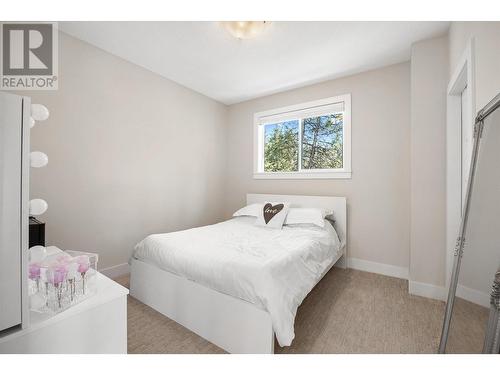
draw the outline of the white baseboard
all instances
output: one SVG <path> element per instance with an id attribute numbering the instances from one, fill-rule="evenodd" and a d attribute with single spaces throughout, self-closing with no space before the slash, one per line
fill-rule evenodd
<path id="1" fill-rule="evenodd" d="M 122 263 L 124 264 L 120 264 L 113 266 L 109 267 L 99 270 L 99 272 L 112 279 L 126 274 L 130 273 L 130 267 L 128 263 Z"/>
<path id="2" fill-rule="evenodd" d="M 419 282 L 409 280 L 409 292 L 410 294 L 438 300 L 446 300 L 447 292 L 445 288 L 441 286 L 436 286 L 436 285 Z"/>
<path id="3" fill-rule="evenodd" d="M 409 281 L 409 293 L 415 295 L 440 300 L 446 300 L 447 290 L 443 287 L 425 283 L 408 280 L 409 278 L 409 270 L 408 268 L 391 265 L 369 261 L 356 258 L 349 258 L 349 268 L 360 270 L 362 271 L 375 273 L 398 278 L 404 279 Z M 468 299 L 463 297 L 461 298 Z"/>
<path id="4" fill-rule="evenodd" d="M 369 261 L 356 258 L 348 258 L 348 268 L 404 279 L 408 280 L 409 276 L 408 268 L 391 265 Z M 409 280 L 409 292 L 410 294 L 445 301 L 447 296 L 447 291 L 445 287 Z M 490 304 L 490 296 L 486 293 L 482 292 L 458 285 L 457 290 L 457 296 L 471 302 L 488 308 Z M 99 271 L 111 279 L 130 273 L 130 267 L 128 263 L 125 263 L 102 269 Z"/>
<path id="5" fill-rule="evenodd" d="M 461 298 L 473 303 L 489 308 L 490 306 L 490 295 L 486 293 L 476 290 L 469 288 L 459 284 L 457 287 L 456 295 Z"/>
<path id="6" fill-rule="evenodd" d="M 446 287 L 414 281 L 409 280 L 409 294 L 445 301 L 446 300 L 448 291 Z M 465 300 L 481 306 L 488 307 L 490 306 L 490 296 L 486 293 L 465 287 L 458 284 L 457 289 L 456 296 Z"/>
<path id="7" fill-rule="evenodd" d="M 408 279 L 409 275 L 409 271 L 408 268 L 402 267 L 386 264 L 369 261 L 356 258 L 348 258 L 348 267 L 354 269 L 363 271 L 370 272 L 403 279 Z"/>

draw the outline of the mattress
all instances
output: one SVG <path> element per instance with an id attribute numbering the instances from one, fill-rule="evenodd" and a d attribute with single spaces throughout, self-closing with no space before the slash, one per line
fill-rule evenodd
<path id="1" fill-rule="evenodd" d="M 136 245 L 133 256 L 135 258 L 228 295 L 250 302 L 269 312 L 277 340 L 281 346 L 289 346 L 294 338 L 294 322 L 297 308 L 333 262 L 340 250 L 341 244 L 333 226 L 325 220 L 325 228 L 307 225 L 284 226 L 282 230 L 254 226 L 254 217 L 238 217 L 217 224 L 170 233 L 150 235 Z"/>

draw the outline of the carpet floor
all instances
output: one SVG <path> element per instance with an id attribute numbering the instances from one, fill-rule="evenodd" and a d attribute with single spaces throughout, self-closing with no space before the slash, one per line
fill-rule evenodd
<path id="1" fill-rule="evenodd" d="M 346 270 L 333 268 L 306 298 L 298 310 L 295 322 L 295 338 L 291 346 L 282 348 L 276 343 L 275 352 L 280 354 L 291 353 L 437 353 L 444 310 L 443 302 L 408 294 L 408 282 L 404 280 L 350 269 Z M 128 353 L 224 353 L 223 350 L 130 296 L 128 300 Z M 488 312 L 486 308 L 458 299 L 455 308 L 447 350 L 451 353 L 479 353 L 482 348 Z M 123 276 L 115 280 L 123 285 L 128 286 L 129 276 Z"/>

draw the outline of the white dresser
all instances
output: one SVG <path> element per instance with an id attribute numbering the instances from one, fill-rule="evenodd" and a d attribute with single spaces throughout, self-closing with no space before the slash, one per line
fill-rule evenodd
<path id="1" fill-rule="evenodd" d="M 30 313 L 30 326 L 26 329 L 4 334 L 0 339 L 0 353 L 80 353 L 84 354 L 101 353 L 110 353 L 123 354 L 127 353 L 127 301 L 128 289 L 97 272 L 96 278 L 98 290 L 97 294 L 62 312 L 52 316 L 33 312 Z"/>

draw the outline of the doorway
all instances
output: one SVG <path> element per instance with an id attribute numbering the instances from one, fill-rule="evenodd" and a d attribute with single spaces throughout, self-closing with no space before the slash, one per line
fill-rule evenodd
<path id="1" fill-rule="evenodd" d="M 447 222 L 446 263 L 446 287 L 448 290 L 453 262 L 453 252 L 456 242 L 463 209 L 469 172 L 473 141 L 475 110 L 474 55 L 474 39 L 471 39 L 458 64 L 448 85 L 447 108 L 447 153 L 446 157 L 447 171 Z"/>

